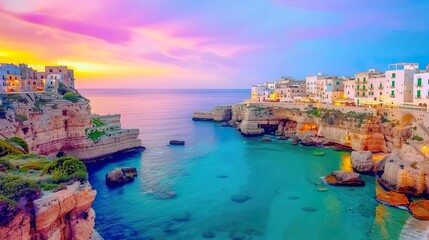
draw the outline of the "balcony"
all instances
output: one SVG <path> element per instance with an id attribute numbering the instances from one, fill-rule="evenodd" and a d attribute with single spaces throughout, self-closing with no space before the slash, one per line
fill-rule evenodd
<path id="1" fill-rule="evenodd" d="M 423 97 L 419 96 L 415 96 L 416 99 L 421 99 Z"/>
<path id="2" fill-rule="evenodd" d="M 395 95 L 390 95 L 390 98 L 395 98 Z"/>
<path id="3" fill-rule="evenodd" d="M 423 86 L 420 84 L 416 84 L 416 85 L 417 88 L 421 88 Z"/>
<path id="4" fill-rule="evenodd" d="M 391 85 L 390 88 L 393 89 L 396 87 L 393 85 Z"/>

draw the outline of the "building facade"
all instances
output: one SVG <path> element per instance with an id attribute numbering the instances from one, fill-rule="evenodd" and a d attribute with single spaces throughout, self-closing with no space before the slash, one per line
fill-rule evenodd
<path id="1" fill-rule="evenodd" d="M 65 84 L 67 87 L 71 88 L 75 88 L 75 86 L 74 71 L 67 68 L 67 66 L 46 66 L 45 69 L 46 74 L 59 74 L 63 75 L 63 79 L 62 77 L 61 82 Z"/>
<path id="2" fill-rule="evenodd" d="M 422 107 L 427 107 L 429 104 L 429 71 L 427 70 L 425 71 L 414 75 L 414 82 L 413 80 L 414 85 L 413 96 L 413 105 L 419 106 Z"/>
<path id="3" fill-rule="evenodd" d="M 413 100 L 413 93 L 414 75 L 419 73 L 418 64 L 414 63 L 400 63 L 396 64 L 390 64 L 388 69 L 389 69 L 386 73 L 386 85 L 387 95 L 384 101 L 387 104 L 398 105 L 406 103 L 412 104 Z"/>

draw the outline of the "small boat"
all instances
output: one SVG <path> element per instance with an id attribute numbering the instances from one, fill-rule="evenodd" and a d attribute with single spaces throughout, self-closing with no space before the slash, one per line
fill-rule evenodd
<path id="1" fill-rule="evenodd" d="M 324 152 L 320 151 L 317 151 L 313 152 L 313 155 L 316 156 L 324 156 L 327 154 Z"/>

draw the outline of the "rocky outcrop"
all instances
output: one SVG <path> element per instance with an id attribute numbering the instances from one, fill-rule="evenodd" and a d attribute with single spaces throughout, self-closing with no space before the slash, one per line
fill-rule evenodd
<path id="1" fill-rule="evenodd" d="M 369 151 L 353 151 L 351 154 L 351 161 L 352 167 L 356 170 L 360 172 L 367 173 L 373 173 L 375 166 L 375 165 L 372 158 L 372 153 Z"/>
<path id="2" fill-rule="evenodd" d="M 83 99 L 74 103 L 63 99 L 59 96 L 53 97 L 43 93 L 19 94 L 19 96 L 26 101 L 15 101 L 9 100 L 7 107 L 12 113 L 13 117 L 4 119 L 0 119 L 0 136 L 7 138 L 14 136 L 22 137 L 29 145 L 30 152 L 55 157 L 58 153 L 75 156 L 83 160 L 88 160 L 109 155 L 120 151 L 141 150 L 141 142 L 138 138 L 139 133 L 139 129 L 120 129 L 120 115 L 95 116 L 106 122 L 106 126 L 103 126 L 101 130 L 105 134 L 98 139 L 90 139 L 88 136 L 89 131 L 95 127 L 92 121 L 93 116 L 91 112 L 91 108 L 88 101 Z M 20 119 L 15 118 L 20 115 Z"/>
<path id="3" fill-rule="evenodd" d="M 136 168 L 127 167 L 125 168 L 116 168 L 108 173 L 106 175 L 106 183 L 109 185 L 122 185 L 126 183 L 133 182 L 135 177 L 138 175 L 137 172 Z"/>
<path id="4" fill-rule="evenodd" d="M 396 156 L 397 157 L 387 158 L 385 165 L 384 172 L 378 182 L 384 187 L 389 190 L 407 194 L 415 196 L 420 196 L 425 193 L 425 194 L 429 194 L 429 162 L 415 162 L 405 161 Z"/>
<path id="5" fill-rule="evenodd" d="M 429 220 L 429 200 L 417 200 L 419 201 L 412 202 L 409 207 L 409 209 L 413 216 L 418 219 L 423 220 Z"/>
<path id="6" fill-rule="evenodd" d="M 192 120 L 197 121 L 213 121 L 213 116 L 212 112 L 194 112 Z"/>
<path id="7" fill-rule="evenodd" d="M 172 140 L 168 143 L 171 145 L 185 145 L 185 141 L 179 140 Z"/>
<path id="8" fill-rule="evenodd" d="M 84 183 L 76 182 L 63 190 L 54 193 L 46 194 L 41 198 L 34 201 L 32 205 L 32 210 L 19 212 L 11 222 L 6 226 L 0 228 L 0 239 L 11 240 L 20 239 L 24 240 L 37 239 L 68 239 L 89 240 L 93 232 L 95 213 L 91 207 L 96 195 L 96 191 L 92 189 L 88 182 Z"/>
<path id="9" fill-rule="evenodd" d="M 326 182 L 330 185 L 339 186 L 364 186 L 365 182 L 361 179 L 359 178 L 360 174 L 354 172 L 336 171 L 325 177 Z"/>
<path id="10" fill-rule="evenodd" d="M 377 201 L 378 201 L 384 204 L 394 207 L 408 207 L 408 206 L 410 203 L 408 199 L 405 194 L 402 194 L 394 192 L 383 192 L 385 191 L 381 192 L 376 196 Z"/>

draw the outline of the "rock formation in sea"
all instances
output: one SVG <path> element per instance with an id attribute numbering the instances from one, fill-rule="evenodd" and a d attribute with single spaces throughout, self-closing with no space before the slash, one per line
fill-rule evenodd
<path id="1" fill-rule="evenodd" d="M 133 182 L 135 177 L 138 175 L 137 172 L 136 168 L 130 167 L 127 167 L 123 168 L 116 168 L 108 173 L 106 175 L 106 183 L 109 185 L 122 185 L 126 183 Z"/>
<path id="2" fill-rule="evenodd" d="M 336 171 L 325 177 L 325 181 L 330 185 L 337 186 L 364 186 L 365 182 L 361 179 L 359 178 L 360 174 L 354 172 Z"/>
<path id="3" fill-rule="evenodd" d="M 351 154 L 351 163 L 353 168 L 358 171 L 364 173 L 371 173 L 371 175 L 374 171 L 375 165 L 373 161 L 373 157 L 371 152 L 369 151 L 353 151 Z"/>
<path id="4" fill-rule="evenodd" d="M 129 151 L 142 149 L 141 141 L 138 137 L 139 133 L 139 129 L 121 129 L 120 115 L 116 114 L 103 116 L 93 114 L 88 100 L 83 97 L 76 101 L 71 101 L 64 99 L 60 94 L 52 93 L 28 93 L 26 94 L 6 94 L 0 95 L 5 113 L 0 119 L 0 138 L 6 138 L 17 136 L 26 140 L 29 146 L 30 152 L 51 156 L 65 155 L 74 156 L 84 161 L 89 161 L 123 151 Z"/>

